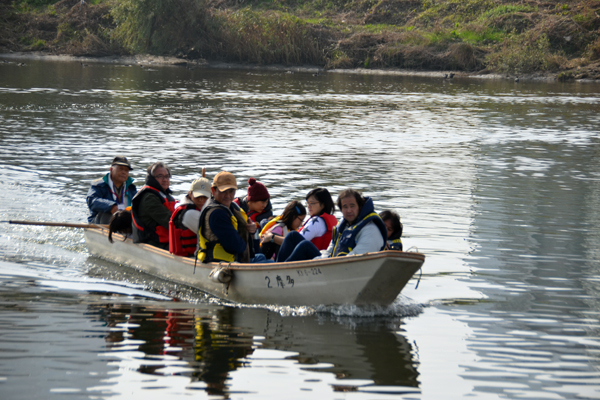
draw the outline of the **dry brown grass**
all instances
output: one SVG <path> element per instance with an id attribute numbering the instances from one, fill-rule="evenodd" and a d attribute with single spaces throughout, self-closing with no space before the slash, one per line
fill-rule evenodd
<path id="1" fill-rule="evenodd" d="M 15 50 L 41 50 L 82 55 L 104 55 L 124 52 L 124 46 L 134 53 L 145 52 L 263 64 L 279 63 L 296 64 L 309 63 L 334 68 L 400 68 L 430 70 L 491 71 L 511 73 L 531 73 L 576 69 L 589 76 L 595 76 L 594 63 L 600 59 L 600 0 L 526 0 L 520 1 L 494 0 L 279 0 L 273 3 L 262 0 L 121 0 L 113 2 L 106 0 L 97 5 L 86 2 L 81 8 L 79 0 L 62 0 L 54 5 L 54 14 L 40 9 L 26 15 L 13 12 L 4 0 L 0 0 L 0 47 Z M 144 33 L 133 24 L 125 30 L 127 34 L 119 36 L 109 10 L 125 5 L 145 4 L 132 13 L 135 18 L 145 19 L 136 25 L 148 27 L 148 4 L 154 4 L 162 12 L 154 16 L 149 31 Z M 11 12 L 2 13 L 2 6 Z"/>

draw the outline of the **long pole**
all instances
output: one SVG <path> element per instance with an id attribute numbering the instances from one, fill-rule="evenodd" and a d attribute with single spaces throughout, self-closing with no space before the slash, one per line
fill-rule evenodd
<path id="1" fill-rule="evenodd" d="M 108 227 L 108 225 L 92 224 L 70 223 L 54 222 L 32 221 L 11 220 L 7 221 L 0 221 L 2 223 L 25 225 L 50 226 L 62 227 L 77 228 L 103 228 Z"/>

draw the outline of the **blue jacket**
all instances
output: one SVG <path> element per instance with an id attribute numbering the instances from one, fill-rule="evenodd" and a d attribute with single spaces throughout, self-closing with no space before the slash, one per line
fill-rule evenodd
<path id="1" fill-rule="evenodd" d="M 113 197 L 108 181 L 109 174 L 107 173 L 104 177 L 93 182 L 88 192 L 86 199 L 88 207 L 90 209 L 91 215 L 87 218 L 91 224 L 98 213 L 110 213 L 112 207 L 117 204 Z M 137 188 L 133 183 L 133 178 L 129 177 L 125 183 L 126 190 L 124 200 L 127 206 L 131 206 L 131 200 L 137 192 Z"/>
<path id="2" fill-rule="evenodd" d="M 375 213 L 372 199 L 369 197 L 365 198 L 365 203 L 362 208 L 355 224 L 351 226 L 347 226 L 347 222 L 344 218 L 333 230 L 332 241 L 334 245 L 331 256 L 334 257 L 346 255 L 356 247 L 356 236 L 365 225 L 372 221 L 379 229 L 384 240 L 380 252 L 385 246 L 387 235 L 387 230 L 384 223 L 377 213 Z"/>

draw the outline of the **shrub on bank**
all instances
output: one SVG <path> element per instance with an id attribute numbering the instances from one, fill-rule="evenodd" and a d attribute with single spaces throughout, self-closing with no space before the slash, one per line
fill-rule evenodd
<path id="1" fill-rule="evenodd" d="M 233 11 L 209 8 L 204 0 L 120 0 L 111 11 L 116 23 L 114 37 L 133 53 L 147 52 L 153 54 L 184 54 L 192 56 L 262 64 L 282 63 L 289 64 L 308 63 L 323 64 L 323 56 L 318 37 L 308 24 L 296 17 L 280 12 L 258 12 L 248 8 Z"/>
<path id="2" fill-rule="evenodd" d="M 506 38 L 499 49 L 487 57 L 487 61 L 488 65 L 492 70 L 504 73 L 519 74 L 546 71 L 554 67 L 550 61 L 552 53 L 550 51 L 550 43 L 547 36 L 543 33 L 539 38 L 529 34 L 520 35 L 514 34 Z"/>
<path id="3" fill-rule="evenodd" d="M 207 35 L 207 31 L 209 31 L 210 11 L 203 0 L 117 0 L 114 4 L 110 12 L 115 21 L 114 38 L 120 42 L 124 47 L 133 53 L 172 54 L 181 49 L 188 49 L 192 48 Z"/>
<path id="4" fill-rule="evenodd" d="M 123 52 L 181 56 L 263 64 L 308 64 L 324 65 L 328 68 L 382 68 L 391 67 L 432 70 L 488 71 L 517 74 L 586 67 L 600 59 L 600 0 L 580 0 L 568 2 L 527 0 L 518 2 L 503 0 L 279 0 L 268 2 L 261 0 L 108 0 L 23 0 L 14 0 L 10 5 L 0 2 L 0 17 L 0 46 L 12 50 L 40 49 L 73 54 L 103 55 Z"/>
<path id="5" fill-rule="evenodd" d="M 215 14 L 217 23 L 213 32 L 214 40 L 205 44 L 206 55 L 229 60 L 265 64 L 281 63 L 288 64 L 298 64 L 307 63 L 319 65 L 323 65 L 324 61 L 323 51 L 318 31 L 305 22 L 298 18 L 281 12 L 270 12 L 262 13 L 246 8 L 237 11 L 221 10 Z"/>

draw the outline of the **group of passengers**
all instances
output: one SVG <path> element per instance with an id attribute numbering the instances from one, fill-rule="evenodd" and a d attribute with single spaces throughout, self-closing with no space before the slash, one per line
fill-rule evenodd
<path id="1" fill-rule="evenodd" d="M 350 188 L 340 192 L 335 204 L 328 190 L 324 188 L 313 189 L 306 196 L 306 207 L 296 199 L 288 204 L 281 215 L 273 217 L 270 195 L 265 185 L 252 177 L 248 181 L 247 196 L 235 198 L 238 187 L 235 175 L 221 170 L 211 182 L 205 177 L 195 179 L 181 203 L 176 201 L 170 188 L 171 170 L 162 162 L 157 162 L 148 167 L 144 185 L 138 191 L 128 173 L 133 169 L 126 157 L 118 156 L 113 159 L 109 173 L 92 184 L 87 196 L 87 203 L 90 210 L 89 223 L 109 225 L 109 241 L 115 232 L 130 236 L 135 243 L 147 243 L 181 256 L 195 256 L 202 262 L 237 262 L 246 263 L 283 262 L 361 254 L 385 250 L 402 250 L 402 225 L 397 213 L 387 210 L 377 215 L 372 199 Z M 336 204 L 343 217 L 339 224 L 334 214 Z"/>

